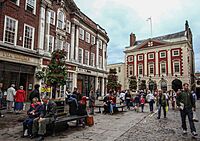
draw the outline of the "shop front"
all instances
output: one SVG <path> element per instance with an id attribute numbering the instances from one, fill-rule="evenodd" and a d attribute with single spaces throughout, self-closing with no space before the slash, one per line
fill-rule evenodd
<path id="1" fill-rule="evenodd" d="M 36 66 L 39 65 L 39 58 L 32 58 L 32 57 L 17 53 L 13 53 L 8 51 L 0 50 L 0 82 L 3 83 L 3 90 L 5 91 L 9 88 L 11 84 L 15 84 L 16 86 L 16 90 L 19 89 L 19 86 L 23 86 L 25 91 L 26 91 L 27 97 L 28 97 L 29 92 L 33 89 L 34 85 L 34 77 Z"/>

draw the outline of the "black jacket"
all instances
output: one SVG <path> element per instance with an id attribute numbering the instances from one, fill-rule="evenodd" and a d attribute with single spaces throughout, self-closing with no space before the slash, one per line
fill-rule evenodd
<path id="1" fill-rule="evenodd" d="M 35 99 L 35 97 L 39 99 L 37 100 L 40 101 L 40 94 L 38 89 L 34 89 L 30 94 L 29 97 L 30 102 L 31 100 L 31 104 L 34 97 Z"/>

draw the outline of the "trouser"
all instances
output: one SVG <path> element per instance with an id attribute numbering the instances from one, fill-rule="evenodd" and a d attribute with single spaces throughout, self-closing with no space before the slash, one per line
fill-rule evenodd
<path id="1" fill-rule="evenodd" d="M 91 106 L 90 109 L 90 114 L 94 114 L 94 106 Z"/>
<path id="2" fill-rule="evenodd" d="M 159 105 L 158 108 L 158 118 L 160 118 L 161 114 L 161 109 L 163 108 L 164 117 L 166 117 L 166 106 L 165 105 L 163 106 L 164 105 Z"/>
<path id="3" fill-rule="evenodd" d="M 144 104 L 141 104 L 141 110 L 143 113 L 144 109 Z"/>
<path id="4" fill-rule="evenodd" d="M 188 115 L 188 118 L 190 126 L 191 132 L 195 131 L 196 133 L 196 129 L 193 121 L 193 113 L 192 108 L 185 108 L 182 110 L 180 110 L 181 118 L 182 122 L 182 126 L 183 130 L 187 130 L 186 119 L 186 115 Z"/>
<path id="5" fill-rule="evenodd" d="M 12 107 L 14 102 L 12 101 L 7 101 L 7 109 L 8 111 L 12 111 Z"/>
<path id="6" fill-rule="evenodd" d="M 35 134 L 41 135 L 44 135 L 46 132 L 46 125 L 52 123 L 54 120 L 55 119 L 51 117 L 49 118 L 43 118 L 39 120 L 38 119 L 34 119 L 33 122 L 32 132 L 35 136 Z"/>
<path id="7" fill-rule="evenodd" d="M 153 105 L 154 103 L 152 99 L 149 103 L 150 111 L 151 112 L 153 112 Z"/>
<path id="8" fill-rule="evenodd" d="M 25 119 L 25 121 L 23 123 L 23 134 L 25 130 L 28 129 L 28 135 L 31 135 L 32 133 L 32 127 L 34 118 L 29 118 Z"/>
<path id="9" fill-rule="evenodd" d="M 126 103 L 127 109 L 130 109 L 130 99 L 126 99 Z"/>

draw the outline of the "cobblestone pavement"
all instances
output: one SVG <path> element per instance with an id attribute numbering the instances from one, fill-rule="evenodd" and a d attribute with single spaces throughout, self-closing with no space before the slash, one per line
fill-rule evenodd
<path id="1" fill-rule="evenodd" d="M 148 116 L 144 119 L 136 124 L 132 127 L 126 132 L 117 139 L 115 141 L 162 141 L 185 141 L 196 140 L 200 140 L 200 137 L 192 138 L 190 131 L 188 119 L 187 120 L 188 133 L 187 135 L 183 135 L 182 132 L 180 114 L 180 112 L 178 111 L 169 110 L 168 114 L 167 112 L 167 117 L 166 119 L 162 118 L 159 121 L 157 118 L 157 114 L 152 114 Z M 197 106 L 197 111 L 196 111 L 198 119 L 200 119 L 200 101 L 198 101 Z M 200 122 L 195 122 L 196 129 L 198 134 L 200 134 Z"/>
<path id="2" fill-rule="evenodd" d="M 183 137 L 182 133 L 180 119 L 180 115 L 179 111 L 174 111 L 170 110 L 167 114 L 167 119 L 162 118 L 159 120 L 156 118 L 158 114 L 149 114 L 149 110 L 147 105 L 144 113 L 138 113 L 134 111 L 119 112 L 119 113 L 113 115 L 95 114 L 94 117 L 95 125 L 91 127 L 86 126 L 85 128 L 79 127 L 71 127 L 66 130 L 56 133 L 56 137 L 49 136 L 45 137 L 45 141 L 66 141 L 70 140 L 71 141 L 179 141 L 188 141 L 193 140 L 188 129 L 188 135 Z M 26 141 L 31 139 L 25 138 L 20 138 L 21 133 L 22 129 L 22 126 L 16 125 L 12 127 L 0 130 L 0 141 L 11 141 L 15 140 Z M 197 111 L 198 117 L 200 120 L 200 102 L 197 105 Z M 197 133 L 200 133 L 200 122 L 196 123 Z M 195 140 L 199 140 L 198 138 Z"/>

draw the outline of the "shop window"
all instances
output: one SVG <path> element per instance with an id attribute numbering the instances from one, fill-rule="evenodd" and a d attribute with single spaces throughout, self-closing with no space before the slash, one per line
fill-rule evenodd
<path id="1" fill-rule="evenodd" d="M 33 50 L 34 44 L 34 28 L 30 26 L 25 24 L 24 29 L 24 45 L 23 43 L 24 48 L 31 49 Z"/>
<path id="2" fill-rule="evenodd" d="M 35 14 L 36 8 L 36 0 L 26 0 L 26 10 L 30 11 L 31 13 Z"/>
<path id="3" fill-rule="evenodd" d="M 11 44 L 16 45 L 17 39 L 17 29 L 18 21 L 10 17 L 6 16 L 5 16 L 4 31 L 4 42 L 7 43 Z"/>

